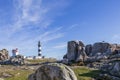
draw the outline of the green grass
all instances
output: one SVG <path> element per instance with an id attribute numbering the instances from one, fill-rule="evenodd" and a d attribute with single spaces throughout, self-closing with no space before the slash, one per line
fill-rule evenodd
<path id="1" fill-rule="evenodd" d="M 29 59 L 25 60 L 29 62 L 32 64 L 33 62 L 33 64 L 46 62 L 55 62 L 57 60 L 55 59 L 40 59 L 28 60 Z"/>
<path id="2" fill-rule="evenodd" d="M 28 76 L 34 72 L 36 72 L 34 70 L 30 70 L 30 69 L 25 70 L 20 68 L 15 67 L 17 66 L 7 65 L 3 65 L 3 67 L 0 67 L 0 77 L 3 76 L 3 73 L 9 74 L 13 76 L 5 78 L 3 79 L 6 80 L 29 80 L 27 79 L 28 77 Z M 54 62 L 57 60 L 53 59 L 38 59 L 34 60 L 26 60 L 31 63 L 29 64 L 33 64 L 47 62 Z M 13 69 L 14 67 L 15 69 L 16 70 Z M 21 67 L 22 67 L 22 66 L 21 65 Z M 27 66 L 26 65 L 26 67 L 27 67 Z"/>
<path id="3" fill-rule="evenodd" d="M 91 79 L 97 77 L 100 72 L 99 70 L 96 70 L 85 67 L 75 67 L 77 68 L 72 68 L 74 71 L 78 79 L 79 80 L 93 80 Z"/>
<path id="4" fill-rule="evenodd" d="M 99 70 L 90 69 L 86 67 L 72 67 L 72 68 L 76 75 L 78 79 L 79 80 L 92 80 L 92 78 L 97 77 L 100 72 Z M 10 74 L 15 75 L 9 78 L 5 78 L 5 80 L 27 80 L 28 76 L 35 71 L 25 70 L 17 70 L 13 71 L 9 71 Z M 19 76 L 18 74 L 19 72 Z"/>
<path id="5" fill-rule="evenodd" d="M 9 78 L 5 78 L 4 80 L 27 80 L 28 76 L 34 71 L 26 70 L 18 70 L 14 71 L 10 71 L 9 73 L 13 75 L 13 76 Z"/>
<path id="6" fill-rule="evenodd" d="M 8 78 L 4 78 L 4 80 L 27 80 L 28 76 L 34 72 L 36 71 L 29 69 L 24 69 L 18 68 L 15 66 L 10 65 L 6 65 L 2 67 L 0 67 L 0 76 L 2 76 L 2 73 L 7 73 L 11 75 L 12 75 L 12 76 Z M 75 73 L 78 79 L 79 80 L 92 80 L 92 78 L 97 77 L 100 72 L 99 70 L 91 69 L 87 67 L 81 66 L 77 67 L 71 67 Z M 45 60 L 40 61 L 42 60 L 30 60 L 28 61 L 33 63 L 44 62 L 48 62 L 48 59 L 47 61 Z M 26 66 L 20 66 L 23 67 L 28 67 Z"/>
<path id="7" fill-rule="evenodd" d="M 24 69 L 26 66 L 20 66 L 24 68 L 22 70 L 22 68 L 16 66 L 8 65 L 2 65 L 0 68 L 0 77 L 2 78 L 4 76 L 4 80 L 27 80 L 28 76 L 32 73 L 34 72 L 34 70 L 28 69 L 24 70 L 26 69 Z M 9 77 L 6 77 L 2 74 L 4 74 L 4 73 L 12 76 Z"/>

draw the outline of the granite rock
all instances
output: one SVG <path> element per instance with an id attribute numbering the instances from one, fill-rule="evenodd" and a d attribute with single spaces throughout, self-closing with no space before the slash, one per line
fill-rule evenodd
<path id="1" fill-rule="evenodd" d="M 72 70 L 67 66 L 63 64 L 57 63 L 47 63 L 49 64 L 45 64 L 39 67 L 34 74 L 31 74 L 28 78 L 28 80 L 77 80 L 77 78 Z"/>

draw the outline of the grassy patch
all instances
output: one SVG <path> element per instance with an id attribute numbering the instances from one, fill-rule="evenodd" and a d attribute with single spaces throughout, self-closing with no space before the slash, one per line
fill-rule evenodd
<path id="1" fill-rule="evenodd" d="M 28 76 L 33 72 L 29 70 L 23 70 L 25 71 L 21 70 L 18 70 L 14 71 L 8 72 L 13 75 L 15 75 L 9 78 L 5 78 L 5 80 L 27 80 Z"/>
<path id="2" fill-rule="evenodd" d="M 85 67 L 75 67 L 71 68 L 73 69 L 78 79 L 79 80 L 93 80 L 91 79 L 97 77 L 100 72 L 99 70 L 96 70 Z M 35 71 L 30 70 L 32 71 L 28 70 L 14 70 L 16 71 L 12 70 L 14 71 L 9 71 L 10 74 L 15 75 L 9 78 L 5 78 L 5 80 L 27 80 L 28 76 Z"/>
<path id="3" fill-rule="evenodd" d="M 26 69 L 26 70 L 16 66 L 8 65 L 2 65 L 0 68 L 0 78 L 4 78 L 4 80 L 27 80 L 28 76 L 32 73 L 34 72 L 34 70 L 28 69 Z M 25 65 L 24 67 L 26 67 Z M 9 77 L 7 77 L 8 75 Z M 11 76 L 9 76 L 9 75 L 10 75 Z"/>
<path id="4" fill-rule="evenodd" d="M 7 80 L 27 80 L 28 76 L 33 72 L 29 70 L 18 70 L 14 71 L 8 72 L 14 76 L 7 78 L 4 79 Z"/>
<path id="5" fill-rule="evenodd" d="M 19 67 L 11 65 L 3 65 L 0 69 L 0 77 L 3 78 L 5 79 L 3 80 L 27 80 L 28 76 L 34 72 L 35 71 L 28 68 L 30 66 L 19 66 Z M 31 63 L 30 64 L 42 63 L 45 62 L 54 62 L 57 60 L 53 59 L 37 59 L 33 60 L 25 60 Z M 4 75 L 2 74 L 12 75 L 9 77 L 3 77 Z M 29 69 L 23 69 L 20 67 L 25 67 Z"/>
<path id="6" fill-rule="evenodd" d="M 96 70 L 85 67 L 75 67 L 77 68 L 72 68 L 74 71 L 78 79 L 79 80 L 93 80 L 91 79 L 97 77 L 100 72 L 99 70 Z"/>
<path id="7" fill-rule="evenodd" d="M 30 68 L 26 69 L 23 69 L 28 67 L 30 66 L 18 66 L 20 67 L 9 65 L 5 65 L 4 67 L 4 65 L 0 67 L 0 77 L 4 74 L 2 73 L 6 73 L 12 75 L 11 77 L 4 78 L 4 80 L 27 80 L 28 76 L 34 72 L 36 72 Z M 92 80 L 92 78 L 97 77 L 100 72 L 99 70 L 92 69 L 82 66 L 78 66 L 80 67 L 72 67 L 72 68 L 76 75 L 78 79 L 79 80 Z M 35 60 L 35 62 L 36 62 L 44 62 L 40 60 L 40 61 L 39 60 Z M 32 60 L 30 61 L 34 63 L 34 60 Z"/>
<path id="8" fill-rule="evenodd" d="M 38 63 L 51 62 L 55 62 L 57 60 L 55 59 L 36 59 L 30 60 L 26 59 L 26 61 L 27 61 L 34 64 Z"/>

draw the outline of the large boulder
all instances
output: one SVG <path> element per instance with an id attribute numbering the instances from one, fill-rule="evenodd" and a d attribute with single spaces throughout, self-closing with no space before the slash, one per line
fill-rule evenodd
<path id="1" fill-rule="evenodd" d="M 118 44 L 112 44 L 105 42 L 98 42 L 94 44 L 92 48 L 91 56 L 95 56 L 97 52 L 98 53 L 106 53 L 106 55 L 113 54 L 115 54 L 120 53 L 120 45 Z"/>
<path id="2" fill-rule="evenodd" d="M 75 60 L 77 58 L 78 54 L 78 46 L 84 47 L 84 44 L 80 41 L 70 41 L 68 42 L 67 51 L 67 57 L 69 61 Z"/>
<path id="3" fill-rule="evenodd" d="M 49 64 L 45 64 L 39 67 L 34 74 L 31 74 L 28 78 L 28 80 L 77 80 L 77 79 L 73 71 L 67 66 L 63 64 L 53 63 L 47 63 Z"/>
<path id="4" fill-rule="evenodd" d="M 3 49 L 1 50 L 0 51 L 0 59 L 1 61 L 9 59 L 9 54 L 7 49 Z"/>
<path id="5" fill-rule="evenodd" d="M 94 44 L 92 48 L 91 56 L 95 56 L 97 52 L 98 53 L 106 53 L 107 52 L 110 47 L 111 49 L 111 44 L 110 44 L 106 42 L 98 42 Z"/>
<path id="6" fill-rule="evenodd" d="M 114 62 L 112 66 L 113 67 L 109 67 L 111 68 L 109 71 L 110 74 L 115 76 L 120 77 L 120 62 Z"/>
<path id="7" fill-rule="evenodd" d="M 92 45 L 90 44 L 85 46 L 85 51 L 88 56 L 89 56 L 92 51 Z"/>
<path id="8" fill-rule="evenodd" d="M 86 55 L 85 50 L 83 47 L 79 46 L 78 46 L 77 50 L 78 48 L 78 54 L 76 60 L 76 62 L 82 61 L 82 62 L 87 60 L 88 56 Z"/>
<path id="9" fill-rule="evenodd" d="M 113 54 L 120 53 L 120 44 L 111 44 L 111 51 Z"/>
<path id="10" fill-rule="evenodd" d="M 120 61 L 112 61 L 112 63 L 110 63 L 106 64 L 101 67 L 101 70 L 105 72 L 104 73 L 108 74 L 112 76 L 117 77 L 120 79 Z"/>
<path id="11" fill-rule="evenodd" d="M 70 41 L 68 42 L 67 53 L 64 57 L 65 60 L 65 58 L 69 60 L 67 61 L 75 61 L 73 62 L 84 61 L 87 57 L 87 56 L 85 52 L 85 48 L 84 50 L 85 44 L 84 46 L 83 42 L 79 41 Z"/>

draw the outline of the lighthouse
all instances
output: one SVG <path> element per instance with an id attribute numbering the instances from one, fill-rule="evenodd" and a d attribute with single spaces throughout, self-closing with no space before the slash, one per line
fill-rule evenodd
<path id="1" fill-rule="evenodd" d="M 19 55 L 19 53 L 18 48 L 14 49 L 12 51 L 12 56 L 14 57 L 18 55 Z"/>
<path id="2" fill-rule="evenodd" d="M 41 44 L 39 40 L 38 43 L 38 56 L 41 56 Z"/>

